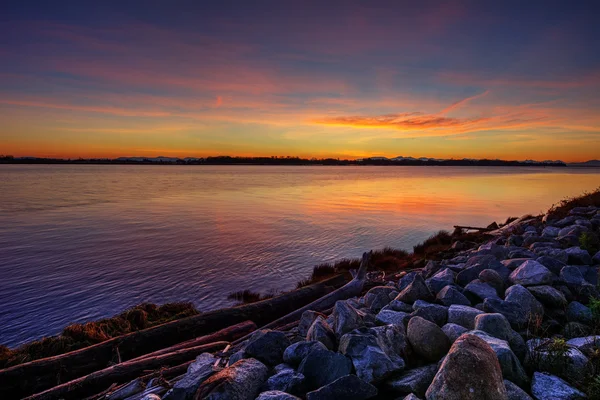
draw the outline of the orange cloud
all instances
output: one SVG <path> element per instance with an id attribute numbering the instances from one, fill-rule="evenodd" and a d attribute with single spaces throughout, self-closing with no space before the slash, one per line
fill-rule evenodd
<path id="1" fill-rule="evenodd" d="M 419 112 L 392 114 L 376 116 L 355 116 L 326 118 L 313 121 L 319 124 L 357 127 L 380 128 L 392 128 L 404 130 L 433 129 L 455 127 L 465 127 L 488 120 L 486 118 L 464 119 L 437 116 L 435 115 L 425 115 Z"/>

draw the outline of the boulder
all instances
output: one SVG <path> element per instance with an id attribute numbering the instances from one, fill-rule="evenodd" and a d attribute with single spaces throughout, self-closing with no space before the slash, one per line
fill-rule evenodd
<path id="1" fill-rule="evenodd" d="M 482 339 L 474 335 L 464 334 L 454 343 L 444 360 L 432 383 L 426 391 L 426 400 L 506 400 L 507 396 L 498 359 L 492 348 Z"/>
<path id="2" fill-rule="evenodd" d="M 308 353 L 314 349 L 319 349 L 326 350 L 325 345 L 320 342 L 316 341 L 302 341 L 295 343 L 286 348 L 283 357 L 284 362 L 292 366 L 297 367 L 301 362 L 308 354 Z"/>
<path id="3" fill-rule="evenodd" d="M 551 271 L 538 262 L 533 260 L 530 260 L 525 262 L 511 273 L 509 277 L 510 281 L 514 284 L 519 284 L 524 286 L 539 285 L 551 284 L 554 278 L 554 276 Z"/>
<path id="4" fill-rule="evenodd" d="M 435 324 L 420 317 L 413 317 L 409 322 L 407 330 L 407 338 L 414 352 L 428 360 L 433 361 L 437 361 L 447 353 L 450 346 L 450 341 L 443 331 Z"/>
<path id="5" fill-rule="evenodd" d="M 454 283 L 456 274 L 449 268 L 445 268 L 434 275 L 430 278 L 426 280 L 426 283 L 431 292 L 435 294 L 439 292 L 443 288 L 448 285 Z"/>
<path id="6" fill-rule="evenodd" d="M 479 275 L 479 281 L 486 283 L 495 289 L 498 294 L 502 294 L 504 291 L 504 281 L 500 275 L 495 270 L 487 269 L 482 271 Z"/>
<path id="7" fill-rule="evenodd" d="M 306 341 L 318 341 L 324 344 L 327 348 L 331 350 L 335 350 L 337 340 L 335 334 L 329 325 L 323 317 L 318 316 L 314 321 L 309 330 L 306 336 Z"/>
<path id="8" fill-rule="evenodd" d="M 381 325 L 400 325 L 404 327 L 408 322 L 410 318 L 410 314 L 405 312 L 388 310 L 381 310 L 376 317 L 376 322 Z"/>
<path id="9" fill-rule="evenodd" d="M 500 299 L 496 290 L 496 289 L 489 285 L 480 281 L 478 279 L 469 283 L 465 288 L 463 294 L 473 303 L 479 303 L 489 298 L 494 299 Z"/>
<path id="10" fill-rule="evenodd" d="M 354 375 L 347 375 L 339 378 L 330 384 L 326 385 L 315 391 L 307 393 L 306 400 L 363 400 L 371 398 L 377 395 L 377 388 Z"/>
<path id="11" fill-rule="evenodd" d="M 563 293 L 551 286 L 547 285 L 543 285 L 541 286 L 536 286 L 528 287 L 528 290 L 544 305 L 553 308 L 559 308 L 567 306 L 567 301 Z"/>
<path id="12" fill-rule="evenodd" d="M 202 399 L 209 398 L 212 400 L 254 400 L 259 393 L 261 387 L 268 377 L 268 367 L 256 359 L 249 358 L 241 360 L 211 376 L 200 385 L 195 395 L 194 399 Z"/>
<path id="13" fill-rule="evenodd" d="M 413 306 L 410 304 L 406 303 L 396 300 L 392 300 L 387 306 L 382 309 L 382 311 L 384 310 L 401 311 L 399 312 L 411 313 L 413 310 Z"/>
<path id="14" fill-rule="evenodd" d="M 370 289 L 364 297 L 365 305 L 369 308 L 375 313 L 379 311 L 390 302 L 390 294 L 399 292 L 395 287 L 387 286 L 377 286 Z"/>
<path id="15" fill-rule="evenodd" d="M 592 328 L 588 325 L 583 324 L 578 322 L 569 322 L 564 325 L 562 330 L 562 334 L 566 339 L 570 339 L 580 337 L 584 337 L 592 333 Z"/>
<path id="16" fill-rule="evenodd" d="M 507 341 L 513 331 L 508 321 L 504 315 L 497 313 L 487 313 L 478 315 L 475 320 L 475 330 L 483 331 L 489 334 L 494 337 Z"/>
<path id="17" fill-rule="evenodd" d="M 317 317 L 320 316 L 326 320 L 327 316 L 321 313 L 312 310 L 308 310 L 303 312 L 298 326 L 298 332 L 301 337 L 306 337 L 308 331 Z"/>
<path id="18" fill-rule="evenodd" d="M 437 371 L 437 364 L 432 364 L 421 367 L 405 371 L 399 374 L 396 374 L 385 382 L 385 387 L 390 391 L 400 395 L 414 393 L 419 396 L 424 396 L 427 389 L 431 383 Z"/>
<path id="19" fill-rule="evenodd" d="M 561 281 L 569 287 L 573 287 L 587 283 L 579 267 L 569 265 L 562 268 L 559 276 Z"/>
<path id="20" fill-rule="evenodd" d="M 578 349 L 573 347 L 569 347 L 567 343 L 557 342 L 557 339 L 532 339 L 527 342 L 528 353 L 524 363 L 533 370 L 553 373 L 571 383 L 578 383 L 589 371 L 588 358 Z"/>
<path id="21" fill-rule="evenodd" d="M 398 286 L 398 290 L 401 291 L 407 287 L 414 279 L 416 275 L 421 275 L 416 272 L 417 271 L 412 271 L 407 273 L 399 279 Z"/>
<path id="22" fill-rule="evenodd" d="M 167 392 L 163 398 L 166 400 L 192 400 L 201 383 L 205 381 L 209 377 L 217 371 L 213 367 L 216 359 L 212 354 L 206 353 L 199 355 L 193 363 L 188 366 L 187 372 L 183 377 L 183 378 L 176 382 L 172 389 Z"/>
<path id="23" fill-rule="evenodd" d="M 533 400 L 525 391 L 511 381 L 505 379 L 504 382 L 508 397 L 508 400 Z"/>
<path id="24" fill-rule="evenodd" d="M 403 360 L 400 357 L 393 361 L 380 346 L 375 336 L 368 334 L 351 332 L 343 336 L 340 340 L 339 352 L 351 359 L 357 376 L 363 380 L 370 383 L 375 383 L 384 379 L 393 373 L 403 370 L 405 365 Z"/>
<path id="25" fill-rule="evenodd" d="M 273 391 L 268 391 L 260 393 L 256 400 L 301 400 L 300 398 L 290 394 L 282 391 L 272 390 Z"/>
<path id="26" fill-rule="evenodd" d="M 503 315 L 515 329 L 519 329 L 527 325 L 529 320 L 529 316 L 521 304 L 516 302 L 494 299 L 486 299 L 483 305 L 483 308 L 486 313 L 498 313 Z"/>
<path id="27" fill-rule="evenodd" d="M 511 259 L 529 258 L 533 258 L 537 255 L 536 254 L 529 250 L 523 248 L 519 248 L 521 249 L 514 250 L 509 253 L 508 258 Z"/>
<path id="28" fill-rule="evenodd" d="M 505 300 L 513 303 L 517 303 L 521 306 L 528 318 L 530 317 L 540 317 L 544 315 L 544 308 L 542 304 L 535 298 L 531 292 L 524 287 L 520 285 L 513 285 L 506 290 L 505 295 Z"/>
<path id="29" fill-rule="evenodd" d="M 587 398 L 584 393 L 571 386 L 566 382 L 558 377 L 546 373 L 538 372 L 534 372 L 532 381 L 531 390 L 532 394 L 536 400 L 578 400 Z"/>
<path id="30" fill-rule="evenodd" d="M 542 232 L 542 237 L 554 238 L 559 236 L 560 228 L 551 226 L 548 226 L 544 228 Z"/>
<path id="31" fill-rule="evenodd" d="M 436 299 L 438 302 L 445 306 L 457 305 L 461 305 L 470 306 L 471 303 L 459 290 L 452 286 L 446 286 L 437 294 Z"/>
<path id="32" fill-rule="evenodd" d="M 480 264 L 475 264 L 464 269 L 457 274 L 456 279 L 456 283 L 462 286 L 466 286 L 472 281 L 478 278 L 478 276 L 483 270 L 488 269 L 486 265 Z"/>
<path id="33" fill-rule="evenodd" d="M 384 326 L 379 326 L 358 331 L 372 335 L 376 338 L 378 345 L 391 360 L 398 365 L 400 364 L 404 364 L 404 356 L 410 352 L 410 346 L 407 340 L 404 326 L 392 325 L 388 325 Z"/>
<path id="34" fill-rule="evenodd" d="M 415 275 L 414 280 L 406 287 L 401 291 L 395 299 L 403 302 L 411 304 L 418 300 L 433 301 L 433 296 L 431 292 L 427 286 L 421 275 Z"/>
<path id="35" fill-rule="evenodd" d="M 498 359 L 502 372 L 503 377 L 523 388 L 528 387 L 529 379 L 525 371 L 518 358 L 510 347 L 507 341 L 499 339 L 490 335 L 485 332 L 476 330 L 475 331 L 468 332 L 468 334 L 477 336 L 484 340 L 494 351 Z"/>
<path id="36" fill-rule="evenodd" d="M 349 358 L 341 354 L 327 350 L 318 349 L 314 349 L 305 357 L 298 368 L 298 372 L 304 375 L 306 379 L 305 381 L 307 389 L 315 389 L 326 385 L 343 376 L 350 374 L 352 367 L 352 363 Z"/>
<path id="37" fill-rule="evenodd" d="M 576 246 L 569 248 L 565 250 L 568 256 L 568 263 L 575 265 L 588 265 L 592 264 L 592 258 L 587 250 L 582 249 Z"/>
<path id="38" fill-rule="evenodd" d="M 364 326 L 364 323 L 358 311 L 347 301 L 337 301 L 334 306 L 332 314 L 334 320 L 333 329 L 338 337 L 355 329 Z"/>
<path id="39" fill-rule="evenodd" d="M 526 261 L 530 260 L 532 258 L 517 258 L 513 259 L 508 259 L 501 262 L 501 263 L 511 271 L 517 268 L 521 265 Z"/>
<path id="40" fill-rule="evenodd" d="M 591 309 L 579 302 L 573 301 L 567 306 L 566 313 L 567 320 L 570 322 L 577 322 L 590 325 L 593 321 L 593 315 Z"/>
<path id="41" fill-rule="evenodd" d="M 600 336 L 589 336 L 585 337 L 580 337 L 571 339 L 567 341 L 567 344 L 572 347 L 577 349 L 587 356 L 591 356 L 594 351 L 600 347 Z"/>
<path id="42" fill-rule="evenodd" d="M 290 341 L 284 333 L 280 331 L 264 330 L 260 330 L 252 335 L 244 351 L 246 357 L 254 358 L 268 365 L 273 366 L 283 362 L 283 354 L 287 347 L 291 344 Z"/>
<path id="43" fill-rule="evenodd" d="M 296 372 L 292 369 L 288 369 L 278 373 L 270 377 L 267 381 L 266 385 L 266 389 L 270 391 L 281 391 L 293 394 L 300 395 L 304 393 L 304 383 L 305 379 L 304 375 Z"/>
<path id="44" fill-rule="evenodd" d="M 453 343 L 464 333 L 468 331 L 468 329 L 462 326 L 452 323 L 446 323 L 442 328 L 442 330 L 446 335 L 452 344 Z"/>
<path id="45" fill-rule="evenodd" d="M 448 312 L 448 323 L 457 324 L 464 327 L 468 329 L 474 329 L 476 316 L 484 313 L 484 312 L 475 308 L 467 306 L 461 305 L 450 305 Z"/>
<path id="46" fill-rule="evenodd" d="M 423 300 L 419 300 L 414 303 L 413 307 L 414 311 L 411 316 L 419 316 L 437 324 L 438 326 L 442 326 L 446 323 L 448 314 L 448 307 L 436 304 L 429 303 Z"/>

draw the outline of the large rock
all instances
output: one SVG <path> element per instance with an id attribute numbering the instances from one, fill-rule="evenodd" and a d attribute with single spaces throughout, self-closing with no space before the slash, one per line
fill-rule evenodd
<path id="1" fill-rule="evenodd" d="M 413 310 L 413 306 L 410 304 L 406 303 L 396 300 L 392 300 L 387 306 L 382 309 L 382 311 L 385 310 L 399 311 L 400 312 L 411 313 Z"/>
<path id="2" fill-rule="evenodd" d="M 551 286 L 547 285 L 543 285 L 539 286 L 533 286 L 528 288 L 531 293 L 543 304 L 551 308 L 563 308 L 567 305 L 567 301 L 563 293 Z"/>
<path id="3" fill-rule="evenodd" d="M 306 337 L 308 331 L 312 325 L 316 318 L 320 316 L 325 319 L 328 318 L 324 314 L 310 310 L 306 310 L 301 316 L 298 328 L 298 332 L 301 337 Z"/>
<path id="4" fill-rule="evenodd" d="M 561 269 L 560 276 L 560 280 L 568 286 L 571 287 L 587 283 L 579 267 L 573 266 L 566 266 Z"/>
<path id="5" fill-rule="evenodd" d="M 352 369 L 352 363 L 350 359 L 344 355 L 327 350 L 315 349 L 310 352 L 303 360 L 298 368 L 298 372 L 305 376 L 307 388 L 314 389 L 324 386 L 343 376 L 348 375 Z"/>
<path id="6" fill-rule="evenodd" d="M 464 291 L 464 295 L 473 303 L 478 303 L 482 302 L 486 299 L 490 298 L 495 299 L 500 299 L 496 290 L 496 289 L 486 283 L 481 282 L 478 279 L 471 282 L 465 287 Z"/>
<path id="7" fill-rule="evenodd" d="M 448 307 L 436 304 L 429 303 L 423 300 L 419 300 L 414 303 L 413 307 L 414 311 L 412 316 L 419 316 L 437 324 L 437 325 L 441 326 L 445 324 L 447 320 L 448 312 Z"/>
<path id="8" fill-rule="evenodd" d="M 456 274 L 449 268 L 445 268 L 437 273 L 433 276 L 425 281 L 426 283 L 432 293 L 436 294 L 443 288 L 446 286 L 454 283 L 455 277 Z"/>
<path id="9" fill-rule="evenodd" d="M 299 395 L 304 393 L 304 383 L 305 379 L 304 375 L 296 372 L 292 369 L 288 369 L 280 372 L 270 377 L 267 381 L 266 385 L 266 389 L 273 391 L 281 391 L 293 394 Z"/>
<path id="10" fill-rule="evenodd" d="M 259 361 L 251 358 L 241 360 L 213 375 L 203 382 L 198 389 L 194 398 L 197 400 L 208 398 L 212 400 L 254 400 L 259 393 L 261 387 L 268 377 L 268 367 Z"/>
<path id="11" fill-rule="evenodd" d="M 327 385 L 315 391 L 307 393 L 306 400 L 365 400 L 376 396 L 378 392 L 377 388 L 354 375 L 346 375 Z"/>
<path id="12" fill-rule="evenodd" d="M 567 306 L 566 313 L 567 320 L 571 322 L 577 322 L 590 325 L 593 321 L 593 315 L 591 309 L 577 301 L 573 301 Z"/>
<path id="13" fill-rule="evenodd" d="M 521 306 L 525 313 L 529 317 L 540 317 L 544 315 L 544 308 L 542 304 L 535 298 L 531 292 L 524 287 L 520 285 L 513 285 L 506 290 L 505 296 L 505 300 L 510 302 L 517 303 Z"/>
<path id="14" fill-rule="evenodd" d="M 463 334 L 469 330 L 469 329 L 466 328 L 462 326 L 452 323 L 446 323 L 442 328 L 442 330 L 446 335 L 452 344 L 453 343 Z"/>
<path id="15" fill-rule="evenodd" d="M 390 302 L 390 294 L 397 293 L 397 289 L 395 287 L 387 286 L 378 286 L 369 290 L 365 296 L 365 305 L 369 308 L 374 312 L 378 312 Z"/>
<path id="16" fill-rule="evenodd" d="M 300 398 L 290 394 L 282 391 L 272 390 L 270 391 L 263 392 L 255 399 L 258 400 L 301 400 Z"/>
<path id="17" fill-rule="evenodd" d="M 508 397 L 508 400 L 533 400 L 525 391 L 511 381 L 505 379 L 504 382 Z"/>
<path id="18" fill-rule="evenodd" d="M 411 304 L 418 300 L 433 301 L 433 296 L 431 292 L 427 286 L 421 275 L 415 275 L 414 280 L 405 288 L 401 291 L 395 299 L 403 302 Z"/>
<path id="19" fill-rule="evenodd" d="M 308 353 L 314 349 L 328 350 L 321 342 L 315 341 L 301 341 L 291 345 L 287 348 L 285 350 L 283 357 L 284 362 L 290 365 L 295 367 L 299 365 L 302 361 L 308 354 Z"/>
<path id="20" fill-rule="evenodd" d="M 552 272 L 537 261 L 530 260 L 525 262 L 511 273 L 509 277 L 510 281 L 514 284 L 519 284 L 525 286 L 551 284 L 554 278 Z"/>
<path id="21" fill-rule="evenodd" d="M 532 339 L 527 342 L 528 353 L 525 362 L 526 365 L 533 370 L 553 373 L 557 375 L 571 383 L 575 383 L 580 382 L 581 378 L 589 372 L 589 359 L 578 349 L 559 342 L 555 339 Z"/>
<path id="22" fill-rule="evenodd" d="M 337 340 L 335 334 L 329 325 L 323 317 L 318 316 L 314 321 L 307 333 L 306 338 L 307 341 L 318 341 L 324 344 L 327 348 L 331 350 L 335 350 Z"/>
<path id="23" fill-rule="evenodd" d="M 483 308 L 486 313 L 498 313 L 503 315 L 515 329 L 519 329 L 528 324 L 529 317 L 522 305 L 519 303 L 510 301 L 495 299 L 486 299 L 483 305 Z"/>
<path id="24" fill-rule="evenodd" d="M 404 358 L 410 351 L 410 346 L 407 340 L 405 328 L 403 326 L 393 325 L 388 325 L 384 326 L 379 326 L 361 330 L 362 333 L 366 333 L 375 336 L 376 339 L 379 346 L 392 361 L 397 364 L 404 364 Z"/>
<path id="25" fill-rule="evenodd" d="M 484 340 L 494 351 L 501 367 L 503 377 L 523 388 L 527 387 L 529 380 L 525 371 L 519 360 L 510 347 L 507 341 L 496 338 L 482 331 L 472 331 L 467 334 L 475 335 Z"/>
<path id="26" fill-rule="evenodd" d="M 398 325 L 405 326 L 410 318 L 410 314 L 400 311 L 395 311 L 387 309 L 383 309 L 377 314 L 376 319 L 376 323 L 383 325 Z"/>
<path id="27" fill-rule="evenodd" d="M 472 281 L 478 278 L 479 275 L 483 270 L 488 269 L 486 265 L 480 264 L 475 264 L 464 269 L 458 273 L 456 277 L 456 281 L 459 285 L 464 286 L 468 285 Z"/>
<path id="28" fill-rule="evenodd" d="M 484 312 L 475 308 L 467 306 L 459 305 L 450 305 L 448 312 L 448 323 L 457 324 L 464 327 L 468 329 L 474 329 L 476 316 L 484 313 Z"/>
<path id="29" fill-rule="evenodd" d="M 392 360 L 380 346 L 375 336 L 369 334 L 359 333 L 347 333 L 340 340 L 339 352 L 352 360 L 357 376 L 367 382 L 372 383 L 379 382 L 395 372 L 403 370 L 405 365 L 403 359 Z"/>
<path id="30" fill-rule="evenodd" d="M 446 286 L 439 291 L 436 298 L 439 303 L 445 306 L 458 305 L 470 306 L 471 303 L 459 290 L 452 286 Z"/>
<path id="31" fill-rule="evenodd" d="M 431 383 L 437 371 L 437 363 L 405 371 L 400 374 L 396 374 L 385 382 L 385 387 L 396 394 L 407 394 L 414 393 L 419 396 L 424 396 L 427 389 Z"/>
<path id="32" fill-rule="evenodd" d="M 546 226 L 542 232 L 542 237 L 545 237 L 554 238 L 558 237 L 560 230 L 560 228 L 551 226 Z"/>
<path id="33" fill-rule="evenodd" d="M 578 247 L 574 246 L 569 248 L 565 250 L 568 256 L 568 263 L 576 265 L 588 265 L 592 264 L 592 258 L 587 250 L 582 249 Z"/>
<path id="34" fill-rule="evenodd" d="M 548 374 L 534 371 L 531 388 L 531 392 L 536 400 L 578 400 L 587 398 L 584 393 L 574 388 L 558 377 Z"/>
<path id="35" fill-rule="evenodd" d="M 517 258 L 513 259 L 508 259 L 501 262 L 504 266 L 506 266 L 509 270 L 513 270 L 517 268 L 521 265 L 526 261 L 530 260 L 532 258 Z"/>
<path id="36" fill-rule="evenodd" d="M 507 395 L 498 358 L 491 347 L 482 339 L 474 335 L 465 334 L 454 343 L 431 384 L 427 390 L 426 395 L 426 400 L 507 400 Z"/>
<path id="37" fill-rule="evenodd" d="M 334 331 L 338 337 L 343 335 L 357 328 L 364 326 L 364 323 L 360 315 L 356 309 L 350 305 L 348 301 L 337 301 L 334 306 L 332 314 L 335 322 L 333 326 Z"/>
<path id="38" fill-rule="evenodd" d="M 172 389 L 167 392 L 163 398 L 166 400 L 192 400 L 201 383 L 205 381 L 209 377 L 217 371 L 213 368 L 216 358 L 211 354 L 207 353 L 203 353 L 189 366 L 187 372 L 183 377 L 183 378 L 176 382 Z"/>
<path id="39" fill-rule="evenodd" d="M 290 341 L 283 332 L 279 331 L 266 330 L 262 330 L 253 334 L 245 348 L 245 357 L 254 358 L 268 365 L 273 366 L 283 362 L 283 354 L 286 348 L 291 344 Z"/>
<path id="40" fill-rule="evenodd" d="M 479 281 L 486 283 L 495 289 L 498 294 L 502 294 L 504 291 L 504 281 L 502 277 L 494 270 L 490 269 L 487 269 L 482 271 L 479 275 Z"/>
<path id="41" fill-rule="evenodd" d="M 421 275 L 416 271 L 411 271 L 402 276 L 399 280 L 398 285 L 398 290 L 401 291 L 409 285 L 414 279 L 416 275 Z"/>
<path id="42" fill-rule="evenodd" d="M 450 341 L 443 331 L 434 323 L 420 317 L 413 317 L 409 322 L 407 330 L 407 337 L 410 344 L 415 353 L 431 361 L 436 361 L 445 355 L 450 347 Z"/>

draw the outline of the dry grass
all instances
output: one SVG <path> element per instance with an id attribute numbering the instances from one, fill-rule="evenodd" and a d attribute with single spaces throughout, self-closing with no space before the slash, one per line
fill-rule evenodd
<path id="1" fill-rule="evenodd" d="M 413 247 L 414 254 L 426 256 L 430 254 L 436 253 L 442 251 L 448 250 L 452 244 L 452 235 L 447 231 L 442 230 L 437 233 L 431 236 L 422 243 L 417 245 Z"/>
<path id="2" fill-rule="evenodd" d="M 127 310 L 114 317 L 81 324 L 74 324 L 66 327 L 60 335 L 53 337 L 49 337 L 23 345 L 16 349 L 11 350 L 4 346 L 0 346 L 0 369 L 30 361 L 57 355 L 82 348 L 105 341 L 114 337 L 140 330 L 174 320 L 197 314 L 198 312 L 191 303 L 171 303 L 160 306 L 144 303 Z"/>

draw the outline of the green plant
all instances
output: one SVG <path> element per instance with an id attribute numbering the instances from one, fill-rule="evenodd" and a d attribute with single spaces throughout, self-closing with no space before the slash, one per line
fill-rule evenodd
<path id="1" fill-rule="evenodd" d="M 600 249 L 600 240 L 597 235 L 592 232 L 584 232 L 580 235 L 579 240 L 582 248 L 588 251 L 592 255 L 596 254 Z"/>

